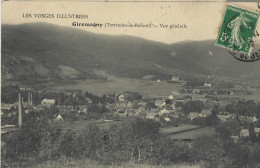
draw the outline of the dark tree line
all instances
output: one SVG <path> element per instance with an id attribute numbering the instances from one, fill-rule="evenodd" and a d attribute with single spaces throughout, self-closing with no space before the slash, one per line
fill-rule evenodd
<path id="1" fill-rule="evenodd" d="M 56 160 L 62 157 L 78 159 L 88 159 L 97 161 L 102 164 L 120 164 L 128 162 L 143 163 L 149 164 L 164 165 L 180 163 L 188 163 L 192 164 L 203 161 L 205 167 L 216 167 L 220 166 L 234 168 L 246 167 L 251 162 L 249 158 L 254 158 L 257 164 L 260 160 L 256 157 L 260 155 L 260 148 L 253 154 L 245 147 L 239 146 L 239 144 L 235 144 L 229 136 L 224 136 L 225 132 L 220 129 L 217 134 L 200 136 L 190 146 L 185 141 L 177 142 L 159 133 L 160 124 L 154 120 L 142 119 L 130 119 L 123 122 L 113 124 L 107 129 L 100 129 L 95 123 L 91 123 L 85 127 L 76 131 L 68 130 L 63 130 L 55 124 L 51 123 L 42 115 L 32 113 L 17 134 L 3 140 L 7 143 L 2 149 L 2 160 L 7 163 L 18 162 L 25 164 L 25 168 L 29 164 L 34 164 L 49 160 Z M 228 124 L 230 130 L 237 124 Z"/>

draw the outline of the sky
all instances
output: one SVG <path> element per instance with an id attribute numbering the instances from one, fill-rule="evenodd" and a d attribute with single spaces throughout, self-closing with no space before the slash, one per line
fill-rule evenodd
<path id="1" fill-rule="evenodd" d="M 153 28 L 129 28 L 95 27 L 74 27 L 78 29 L 83 29 L 90 32 L 113 35 L 128 35 L 141 37 L 150 40 L 162 42 L 167 44 L 183 41 L 198 41 L 212 39 L 216 39 L 224 15 L 227 2 L 220 2 L 216 1 L 210 2 L 133 2 L 56 2 L 17 1 L 19 2 L 4 1 L 2 4 L 2 24 L 19 24 L 35 22 L 45 22 L 65 26 L 72 27 L 72 22 L 87 23 L 100 23 L 104 25 L 106 23 L 115 24 L 140 23 L 147 24 L 151 23 L 158 26 Z M 58 19 L 56 14 L 77 14 L 88 15 L 88 19 Z M 254 11 L 260 10 L 257 7 L 257 3 L 255 2 L 247 3 L 237 2 L 231 4 Z M 22 16 L 27 13 L 27 14 L 37 14 L 54 14 L 55 18 L 26 18 Z M 170 29 L 169 27 L 174 24 L 185 24 L 188 28 Z M 160 24 L 168 25 L 168 28 L 161 28 Z"/>

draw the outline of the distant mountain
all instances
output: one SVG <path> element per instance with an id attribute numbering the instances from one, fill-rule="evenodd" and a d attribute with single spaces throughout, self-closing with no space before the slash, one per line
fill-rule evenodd
<path id="1" fill-rule="evenodd" d="M 103 79 L 104 77 L 95 72 L 99 70 L 105 70 L 106 72 L 117 76 L 142 79 L 148 76 L 154 76 L 154 78 L 160 78 L 165 79 L 175 74 L 189 74 L 205 76 L 212 75 L 219 76 L 225 78 L 260 79 L 259 70 L 260 72 L 260 62 L 248 63 L 240 62 L 234 59 L 225 49 L 215 46 L 215 40 L 202 41 L 198 42 L 190 41 L 172 44 L 170 45 L 130 36 L 115 36 L 90 33 L 86 31 L 67 27 L 63 27 L 44 23 L 30 23 L 32 24 L 12 25 L 2 25 L 2 80 L 44 80 L 49 81 L 79 79 Z"/>

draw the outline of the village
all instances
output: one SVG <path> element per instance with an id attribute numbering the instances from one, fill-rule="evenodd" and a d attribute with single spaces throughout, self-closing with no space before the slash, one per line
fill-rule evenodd
<path id="1" fill-rule="evenodd" d="M 50 122 L 59 123 L 62 127 L 71 129 L 73 123 L 76 130 L 79 124 L 83 125 L 92 121 L 96 121 L 101 127 L 105 127 L 116 122 L 122 122 L 128 118 L 140 118 L 154 120 L 161 123 L 161 127 L 160 132 L 169 136 L 175 140 L 182 140 L 191 142 L 198 137 L 204 134 L 210 135 L 215 134 L 218 126 L 227 123 L 235 123 L 237 128 L 236 131 L 231 131 L 230 137 L 236 142 L 243 143 L 251 143 L 249 139 L 250 125 L 252 123 L 256 137 L 260 138 L 260 124 L 259 103 L 252 100 L 246 100 L 242 97 L 251 94 L 250 90 L 246 90 L 230 88 L 226 88 L 215 86 L 210 82 L 206 82 L 201 86 L 187 86 L 183 83 L 183 89 L 179 90 L 174 90 L 166 97 L 144 97 L 140 94 L 136 92 L 126 91 L 122 93 L 99 96 L 96 96 L 90 93 L 85 93 L 79 90 L 68 90 L 61 93 L 47 93 L 45 98 L 41 92 L 37 92 L 30 88 L 19 88 L 18 101 L 13 103 L 1 103 L 1 118 L 2 122 L 1 129 L 1 137 L 10 136 L 15 133 L 17 129 L 22 126 L 24 120 L 26 120 L 26 116 L 33 112 L 40 113 L 44 113 Z M 182 82 L 179 78 L 174 76 L 171 80 L 172 83 Z M 154 82 L 163 82 L 157 80 Z"/>

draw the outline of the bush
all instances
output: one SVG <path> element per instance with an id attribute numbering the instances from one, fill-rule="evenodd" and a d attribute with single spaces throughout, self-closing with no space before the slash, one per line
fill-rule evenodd
<path id="1" fill-rule="evenodd" d="M 37 113 L 29 113 L 26 120 L 16 134 L 6 139 L 6 144 L 5 149 L 6 153 L 1 157 L 5 158 L 9 158 L 12 160 L 23 160 L 27 158 L 35 158 L 36 155 L 37 157 L 41 148 L 42 139 L 48 135 L 51 134 L 56 131 L 56 128 L 48 122 L 48 120 L 43 116 L 45 115 L 40 115 Z"/>
<path id="2" fill-rule="evenodd" d="M 225 152 L 223 148 L 223 143 L 221 139 L 216 135 L 211 136 L 203 135 L 205 136 L 201 136 L 196 139 L 195 140 L 192 147 L 192 157 L 197 161 L 204 161 L 209 164 L 214 165 L 221 163 L 222 160 Z"/>

